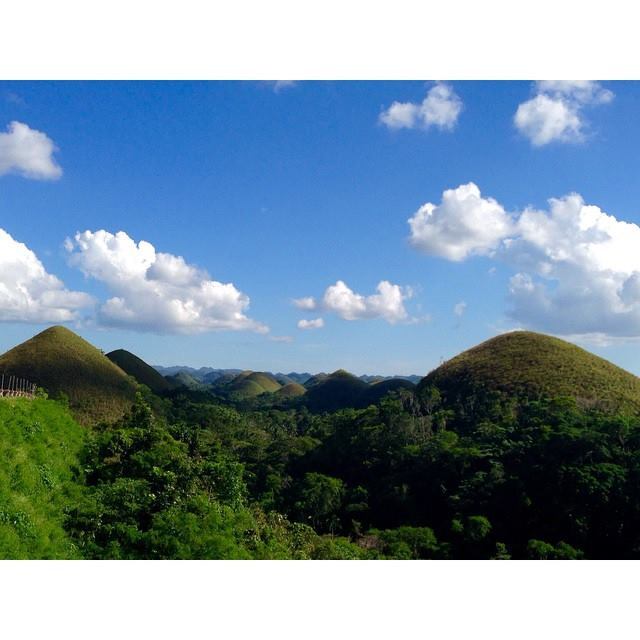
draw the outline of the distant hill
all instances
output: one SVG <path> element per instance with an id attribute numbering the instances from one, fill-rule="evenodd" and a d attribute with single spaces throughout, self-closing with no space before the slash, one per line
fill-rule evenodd
<path id="1" fill-rule="evenodd" d="M 283 386 L 275 392 L 275 396 L 279 398 L 293 398 L 297 397 L 302 396 L 306 393 L 305 387 L 295 382 L 292 382 Z"/>
<path id="2" fill-rule="evenodd" d="M 123 349 L 118 349 L 105 355 L 126 373 L 136 379 L 138 383 L 145 385 L 155 393 L 161 393 L 170 389 L 170 384 L 158 371 L 149 365 L 140 358 L 132 353 Z"/>
<path id="3" fill-rule="evenodd" d="M 392 379 L 387 379 L 371 384 L 365 391 L 364 396 L 366 401 L 366 405 L 378 403 L 384 396 L 393 391 L 397 391 L 401 389 L 412 391 L 415 389 L 415 384 L 406 379 L 398 378 L 394 378 Z"/>
<path id="4" fill-rule="evenodd" d="M 53 397 L 65 394 L 69 399 L 70 407 L 78 419 L 85 424 L 100 419 L 110 420 L 117 419 L 130 407 L 135 395 L 136 385 L 126 373 L 104 355 L 101 351 L 67 328 L 54 325 L 0 356 L 0 373 L 23 377 L 43 388 Z"/>
<path id="5" fill-rule="evenodd" d="M 497 391 L 517 397 L 535 398 L 541 396 L 573 396 L 583 405 L 615 410 L 640 410 L 640 378 L 577 346 L 557 338 L 527 331 L 517 331 L 497 336 L 449 360 L 430 373 L 421 381 L 419 388 L 435 386 L 442 392 L 446 400 L 456 402 L 469 402 L 487 392 Z"/>
<path id="6" fill-rule="evenodd" d="M 239 398 L 251 398 L 266 393 L 271 393 L 279 390 L 282 386 L 275 378 L 272 374 L 261 372 L 244 372 L 235 377 L 226 388 L 227 392 Z"/>
<path id="7" fill-rule="evenodd" d="M 192 390 L 200 389 L 204 389 L 206 385 L 186 371 L 180 371 L 174 375 L 164 376 L 171 389 L 176 389 L 182 387 Z"/>
<path id="8" fill-rule="evenodd" d="M 309 380 L 307 384 L 307 392 L 305 396 L 305 403 L 311 411 L 333 411 L 347 407 L 358 407 L 363 405 L 365 392 L 368 388 L 367 384 L 355 376 L 343 370 L 338 370 L 323 378 L 316 376 L 316 380 L 309 386 Z"/>

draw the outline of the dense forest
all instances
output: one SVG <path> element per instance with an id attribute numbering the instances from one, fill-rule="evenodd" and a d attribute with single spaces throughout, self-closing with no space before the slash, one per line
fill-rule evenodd
<path id="1" fill-rule="evenodd" d="M 588 358 L 590 387 L 577 379 L 581 394 L 552 393 L 546 388 L 504 388 L 461 372 L 461 362 L 475 364 L 486 350 L 446 364 L 460 376 L 452 387 L 443 376 L 427 376 L 415 389 L 400 385 L 367 404 L 358 393 L 352 407 L 324 409 L 304 402 L 304 396 L 225 397 L 210 389 L 171 385 L 156 392 L 141 384 L 129 409 L 118 419 L 87 421 L 88 405 L 82 405 L 80 426 L 68 395 L 40 393 L 37 399 L 0 399 L 0 557 L 9 558 L 164 559 L 168 558 L 415 559 L 560 559 L 640 557 L 640 416 L 633 405 L 635 382 L 616 378 L 622 371 L 574 347 L 562 357 Z M 619 405 L 611 406 L 615 394 L 607 387 L 605 403 L 587 395 L 605 387 L 609 379 L 624 387 Z M 493 354 L 529 346 L 517 342 L 522 336 L 488 346 Z M 521 372 L 507 371 L 505 381 L 522 380 Z M 523 367 L 520 355 L 511 363 Z"/>

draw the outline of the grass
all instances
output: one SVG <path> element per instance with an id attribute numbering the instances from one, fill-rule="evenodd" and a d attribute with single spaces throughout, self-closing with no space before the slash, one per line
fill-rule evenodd
<path id="1" fill-rule="evenodd" d="M 40 558 L 45 559 L 78 557 L 77 551 L 63 528 L 64 510 L 78 503 L 82 489 L 74 478 L 73 469 L 78 466 L 78 457 L 86 430 L 76 422 L 62 404 L 51 400 L 0 399 L 0 559 Z"/>
<path id="2" fill-rule="evenodd" d="M 83 423 L 87 424 L 96 420 L 116 420 L 130 407 L 135 395 L 137 384 L 98 349 L 70 330 L 57 325 L 44 331 L 0 356 L 0 373 L 15 375 L 25 378 L 43 388 L 53 397 L 67 396 L 74 415 Z"/>
<path id="3" fill-rule="evenodd" d="M 450 400 L 469 398 L 480 390 L 498 391 L 520 397 L 559 396 L 573 396 L 584 406 L 596 406 L 603 409 L 633 411 L 640 411 L 640 378 L 581 348 L 557 338 L 527 331 L 517 331 L 495 337 L 449 360 L 421 380 L 420 386 L 432 385 L 438 387 Z"/>

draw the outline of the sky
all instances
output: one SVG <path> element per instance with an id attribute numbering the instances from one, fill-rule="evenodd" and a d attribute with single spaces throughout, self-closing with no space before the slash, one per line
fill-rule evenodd
<path id="1" fill-rule="evenodd" d="M 434 82 L 4 82 L 0 83 L 0 352 L 55 324 L 65 324 L 103 350 L 126 348 L 152 364 L 315 372 L 345 368 L 357 374 L 424 374 L 453 355 L 499 333 L 521 327 L 564 337 L 640 375 L 640 121 L 640 84 L 633 82 Z"/>

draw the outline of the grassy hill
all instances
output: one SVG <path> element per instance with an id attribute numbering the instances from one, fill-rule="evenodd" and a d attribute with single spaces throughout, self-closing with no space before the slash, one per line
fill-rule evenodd
<path id="1" fill-rule="evenodd" d="M 367 384 L 353 375 L 341 369 L 323 378 L 315 375 L 316 380 L 308 386 L 305 396 L 305 403 L 311 411 L 321 412 L 332 411 L 347 407 L 359 407 L 363 405 L 365 392 L 368 388 Z"/>
<path id="2" fill-rule="evenodd" d="M 132 353 L 123 349 L 119 349 L 106 354 L 106 357 L 117 365 L 127 374 L 135 378 L 139 384 L 143 384 L 150 388 L 154 393 L 161 393 L 170 389 L 170 383 L 155 369 L 140 358 Z"/>
<path id="3" fill-rule="evenodd" d="M 264 393 L 272 393 L 278 391 L 282 385 L 277 381 L 273 375 L 267 373 L 246 371 L 240 374 L 235 378 L 231 382 L 226 388 L 227 393 L 239 398 L 250 398 L 255 397 Z"/>
<path id="4" fill-rule="evenodd" d="M 77 418 L 85 424 L 98 420 L 113 420 L 121 416 L 130 406 L 135 396 L 136 384 L 116 365 L 98 349 L 65 327 L 55 326 L 44 331 L 0 356 L 0 373 L 23 377 L 43 388 L 54 398 L 64 393 L 69 399 L 70 407 Z"/>
<path id="5" fill-rule="evenodd" d="M 640 411 L 640 378 L 577 346 L 557 338 L 527 331 L 518 331 L 497 336 L 449 360 L 430 373 L 421 381 L 419 388 L 432 385 L 437 387 L 443 394 L 446 400 L 467 402 L 485 391 L 497 391 L 519 397 L 562 396 L 573 396 L 584 406 L 597 406 L 604 409 Z"/>
<path id="6" fill-rule="evenodd" d="M 75 558 L 78 554 L 63 528 L 64 508 L 73 508 L 80 500 L 82 488 L 74 479 L 73 469 L 80 465 L 79 454 L 86 430 L 78 424 L 61 404 L 50 400 L 4 399 L 0 400 L 0 559 L 40 558 Z"/>
<path id="7" fill-rule="evenodd" d="M 395 378 L 380 381 L 372 384 L 366 389 L 365 394 L 366 404 L 374 404 L 380 401 L 384 396 L 393 391 L 397 391 L 401 389 L 405 389 L 410 391 L 414 389 L 415 385 L 407 379 Z"/>
<path id="8" fill-rule="evenodd" d="M 292 382 L 283 386 L 274 393 L 279 398 L 292 398 L 301 396 L 305 394 L 306 390 L 304 386 L 294 382 Z"/>

